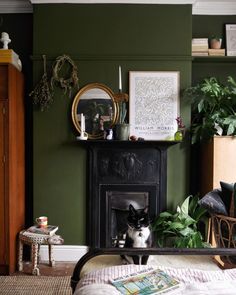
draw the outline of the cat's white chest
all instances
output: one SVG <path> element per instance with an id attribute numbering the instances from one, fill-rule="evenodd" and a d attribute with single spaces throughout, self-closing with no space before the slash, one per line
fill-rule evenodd
<path id="1" fill-rule="evenodd" d="M 150 231 L 148 227 L 142 227 L 140 231 L 130 228 L 128 229 L 128 233 L 129 237 L 133 240 L 133 247 L 136 248 L 143 248 L 147 247 L 147 246 L 146 242 L 150 234 Z"/>

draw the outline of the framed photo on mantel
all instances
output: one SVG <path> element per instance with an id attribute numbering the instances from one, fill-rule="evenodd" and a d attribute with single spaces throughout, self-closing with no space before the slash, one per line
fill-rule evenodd
<path id="1" fill-rule="evenodd" d="M 142 137 L 146 140 L 174 140 L 174 135 L 177 130 L 177 124 L 176 119 L 179 115 L 180 103 L 179 104 L 180 73 L 177 71 L 129 71 L 129 93 L 130 91 L 129 108 L 130 134 L 138 137 Z"/>

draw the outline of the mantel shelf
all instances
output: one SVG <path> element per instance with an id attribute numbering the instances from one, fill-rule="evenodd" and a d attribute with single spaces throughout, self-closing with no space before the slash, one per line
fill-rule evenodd
<path id="1" fill-rule="evenodd" d="M 85 147 L 94 146 L 109 147 L 113 146 L 122 147 L 136 147 L 134 148 L 149 147 L 147 146 L 153 147 L 157 146 L 162 147 L 169 148 L 167 147 L 172 146 L 178 143 L 181 143 L 181 141 L 162 141 L 148 140 L 136 141 L 132 141 L 126 140 L 128 141 L 114 140 L 77 140 L 77 142 L 81 145 Z"/>

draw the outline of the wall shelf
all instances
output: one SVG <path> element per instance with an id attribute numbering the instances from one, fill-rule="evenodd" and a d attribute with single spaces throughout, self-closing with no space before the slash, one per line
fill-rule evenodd
<path id="1" fill-rule="evenodd" d="M 193 63 L 235 63 L 236 61 L 236 56 L 194 56 L 192 59 Z"/>

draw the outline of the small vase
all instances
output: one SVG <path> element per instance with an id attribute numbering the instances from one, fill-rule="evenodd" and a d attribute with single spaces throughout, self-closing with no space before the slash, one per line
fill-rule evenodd
<path id="1" fill-rule="evenodd" d="M 182 141 L 184 136 L 184 129 L 179 128 L 175 133 L 174 138 L 176 141 Z"/>
<path id="2" fill-rule="evenodd" d="M 116 134 L 116 139 L 119 140 L 127 140 L 129 139 L 130 131 L 130 125 L 128 124 L 123 123 L 121 124 L 116 124 L 116 130 L 115 128 Z"/>

